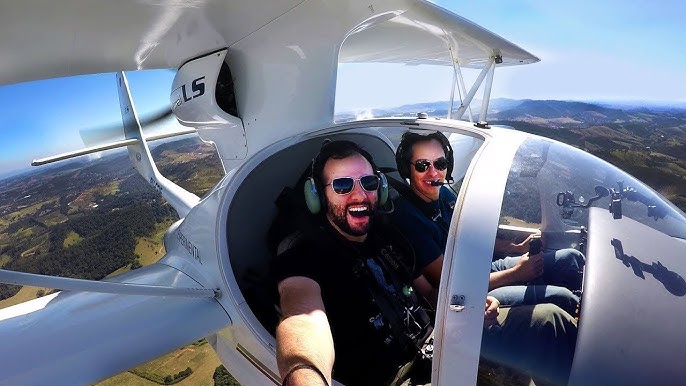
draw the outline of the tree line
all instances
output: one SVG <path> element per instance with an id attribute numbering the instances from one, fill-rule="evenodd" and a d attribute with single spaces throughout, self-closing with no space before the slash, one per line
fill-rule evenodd
<path id="1" fill-rule="evenodd" d="M 55 276 L 100 280 L 112 272 L 135 261 L 137 257 L 134 252 L 137 237 L 152 235 L 157 223 L 177 218 L 175 211 L 153 190 L 145 187 L 146 189 L 100 197 L 100 206 L 96 209 L 70 217 L 67 221 L 50 227 L 47 248 L 42 248 L 46 252 L 22 257 L 21 253 L 29 248 L 30 238 L 26 243 L 7 245 L 0 253 L 10 255 L 10 261 L 5 264 L 4 269 Z M 15 295 L 20 290 L 19 286 L 0 284 L 0 299 L 4 299 Z M 65 248 L 64 240 L 71 231 L 77 233 L 81 239 L 78 243 Z M 30 218 L 12 225 L 17 229 L 32 224 Z"/>

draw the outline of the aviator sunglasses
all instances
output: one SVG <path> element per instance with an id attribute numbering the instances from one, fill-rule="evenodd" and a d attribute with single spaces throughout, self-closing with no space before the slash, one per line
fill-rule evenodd
<path id="1" fill-rule="evenodd" d="M 353 190 L 355 181 L 358 180 L 362 189 L 368 192 L 376 191 L 379 186 L 379 177 L 375 175 L 366 175 L 357 179 L 350 177 L 342 177 L 333 179 L 332 182 L 324 186 L 331 185 L 334 192 L 340 195 L 344 195 L 348 194 Z"/>
<path id="2" fill-rule="evenodd" d="M 414 162 L 410 162 L 410 164 L 414 165 L 415 170 L 420 173 L 426 172 L 430 166 L 431 166 L 432 162 L 426 159 L 419 159 Z M 448 169 L 449 161 L 445 157 L 441 157 L 433 161 L 433 165 L 436 170 L 441 171 Z"/>

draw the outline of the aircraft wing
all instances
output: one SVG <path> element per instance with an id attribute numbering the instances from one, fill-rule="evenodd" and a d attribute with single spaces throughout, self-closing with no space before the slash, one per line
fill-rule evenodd
<path id="1" fill-rule="evenodd" d="M 423 2 L 418 2 L 400 14 L 390 13 L 388 20 L 358 29 L 346 38 L 339 57 L 339 62 L 350 63 L 401 63 L 413 65 L 423 64 L 452 66 L 454 59 L 465 68 L 483 68 L 492 55 L 501 55 L 502 61 L 498 66 L 506 66 L 535 63 L 540 59 L 501 37 L 461 17 L 434 5 Z M 452 50 L 453 59 L 448 48 Z"/>
<path id="2" fill-rule="evenodd" d="M 336 28 L 343 27 L 343 34 L 351 27 L 339 58 L 340 62 L 382 62 L 452 65 L 447 47 L 452 46 L 461 65 L 468 67 L 481 67 L 494 52 L 503 56 L 503 65 L 522 64 L 537 62 L 538 58 L 497 35 L 428 2 L 404 0 L 376 1 L 374 5 L 358 0 L 343 0 L 320 5 L 316 2 L 296 0 L 209 1 L 197 2 L 154 2 L 133 0 L 107 1 L 64 0 L 57 2 L 26 0 L 5 2 L 0 13 L 0 52 L 4 53 L 0 66 L 0 85 L 83 74 L 147 69 L 178 68 L 186 61 L 201 54 L 225 47 L 241 49 L 243 40 L 266 28 L 274 28 L 278 23 L 299 12 L 316 26 L 317 32 L 288 28 L 286 47 L 298 47 L 307 58 L 312 56 L 300 35 L 317 33 L 322 41 L 329 41 L 335 46 L 338 35 L 327 36 L 334 26 L 326 20 L 337 20 Z M 274 29 L 273 34 L 285 34 Z"/>
<path id="3" fill-rule="evenodd" d="M 0 50 L 4 58 L 0 65 L 0 85 L 27 81 L 85 74 L 148 69 L 178 68 L 185 61 L 202 53 L 229 46 L 285 13 L 303 0 L 291 0 L 211 1 L 180 2 L 124 0 L 114 2 L 105 0 L 66 0 L 55 2 L 35 0 L 5 2 L 0 13 Z"/>
<path id="4" fill-rule="evenodd" d="M 154 2 L 134 0 L 104 1 L 63 0 L 59 2 L 27 0 L 4 3 L 0 17 L 0 52 L 4 53 L 0 67 L 0 85 L 75 75 L 149 69 L 177 69 L 199 58 L 226 49 L 225 63 L 230 70 L 235 108 L 233 116 L 243 122 L 245 132 L 236 130 L 238 140 L 245 142 L 246 153 L 221 155 L 225 166 L 229 169 L 258 150 L 281 139 L 333 123 L 338 63 L 384 62 L 389 63 L 452 65 L 456 61 L 461 67 L 488 69 L 491 62 L 498 66 L 534 63 L 540 59 L 499 36 L 431 3 L 420 0 L 379 0 L 372 3 L 360 0 L 285 0 L 281 1 L 261 0 L 242 1 L 210 0 L 199 2 Z M 206 68 L 201 66 L 185 73 L 183 81 L 195 81 L 220 68 Z"/>
<path id="5" fill-rule="evenodd" d="M 63 291 L 4 309 L 0 311 L 0 341 L 3 347 L 2 370 L 0 374 L 0 385 L 39 385 L 56 384 L 73 385 L 90 384 L 131 368 L 213 333 L 231 321 L 216 299 L 160 296 L 107 294 L 90 292 L 69 292 Z M 185 274 L 169 266 L 158 263 L 118 276 L 117 282 L 188 287 L 199 285 Z"/>

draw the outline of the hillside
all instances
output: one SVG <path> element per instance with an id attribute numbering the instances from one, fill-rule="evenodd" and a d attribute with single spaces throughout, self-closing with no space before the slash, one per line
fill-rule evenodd
<path id="1" fill-rule="evenodd" d="M 488 121 L 492 124 L 510 126 L 522 131 L 554 139 L 579 148 L 621 168 L 638 178 L 666 197 L 686 213 L 686 103 L 660 104 L 645 104 L 624 102 L 612 103 L 608 102 L 598 103 L 571 101 L 493 99 L 489 105 Z M 366 112 L 376 117 L 413 116 L 420 112 L 427 112 L 430 116 L 445 117 L 450 105 L 444 101 L 407 105 L 385 110 L 373 110 Z M 355 119 L 355 113 L 343 113 L 338 116 L 338 120 L 343 121 Z M 480 101 L 475 101 L 472 107 L 472 112 L 479 112 Z"/>
<path id="2" fill-rule="evenodd" d="M 125 153 L 117 152 L 88 163 L 81 159 L 38 168 L 22 175 L 0 180 L 0 268 L 72 277 L 99 279 L 155 262 L 164 254 L 161 237 L 170 224 L 177 219 L 175 212 L 132 168 Z M 605 159 L 641 179 L 686 211 L 686 109 L 672 106 L 634 106 L 579 102 L 496 99 L 490 105 L 490 123 L 508 125 L 520 130 L 562 141 Z M 195 138 L 157 144 L 151 151 L 160 171 L 171 180 L 202 197 L 217 183 L 223 174 L 220 161 L 214 149 Z M 190 368 L 193 372 L 178 385 L 210 384 L 220 361 L 205 342 L 196 342 L 159 359 L 104 381 L 102 385 L 135 384 L 147 385 L 158 384 L 151 380 L 180 374 Z M 447 101 L 427 104 L 412 104 L 393 109 L 370 111 L 376 116 L 410 116 L 424 110 L 434 116 L 445 116 L 449 107 Z M 44 295 L 49 290 L 0 284 L 0 308 Z"/>
<path id="3" fill-rule="evenodd" d="M 90 162 L 80 159 L 39 168 L 18 176 L 0 180 L 0 267 L 13 270 L 78 278 L 100 279 L 156 262 L 163 254 L 162 236 L 172 222 L 178 218 L 175 212 L 133 169 L 125 152 L 120 151 Z M 157 360 L 104 381 L 103 385 L 156 385 L 166 377 L 187 376 L 177 385 L 214 385 L 213 377 L 220 362 L 213 350 L 203 341 L 186 346 Z M 163 174 L 190 191 L 202 196 L 223 176 L 221 164 L 213 147 L 204 144 L 195 137 L 161 144 L 153 148 L 151 152 Z M 0 309 L 50 293 L 48 289 L 15 286 L 0 284 Z M 224 377 L 231 380 L 228 372 Z"/>
<path id="4" fill-rule="evenodd" d="M 534 101 L 528 100 L 515 107 L 493 114 L 490 123 L 512 126 L 520 130 L 554 139 L 573 145 L 613 164 L 635 176 L 669 199 L 683 211 L 686 211 L 686 109 L 668 108 L 619 108 L 579 102 L 547 101 Z"/>
<path id="5" fill-rule="evenodd" d="M 140 257 L 135 250 L 139 239 L 155 233 L 159 224 L 169 224 L 178 218 L 175 212 L 132 168 L 125 152 L 118 152 L 89 163 L 80 160 L 58 164 L 22 175 L 0 181 L 0 266 L 10 270 L 98 280 L 121 268 L 133 264 L 138 267 Z M 159 162 L 159 168 L 167 177 L 199 195 L 205 194 L 223 175 L 218 157 L 212 148 L 195 138 L 165 143 L 153 149 L 153 155 Z M 20 287 L 0 284 L 0 300 L 10 298 L 18 292 Z"/>

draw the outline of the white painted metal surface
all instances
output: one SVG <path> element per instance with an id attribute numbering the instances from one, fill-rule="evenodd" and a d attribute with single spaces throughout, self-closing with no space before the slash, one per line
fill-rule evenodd
<path id="1" fill-rule="evenodd" d="M 484 305 L 487 293 L 491 259 L 503 195 L 511 162 L 518 147 L 525 136 L 519 132 L 498 130 L 497 141 L 488 135 L 486 142 L 473 161 L 463 183 L 450 228 L 443 267 L 435 327 L 436 348 L 433 366 L 433 381 L 440 385 L 475 385 L 479 359 L 484 313 Z M 449 305 L 453 296 L 464 298 L 464 309 L 458 312 L 450 310 Z"/>
<path id="2" fill-rule="evenodd" d="M 229 94 L 226 99 L 233 99 L 230 79 L 221 79 L 222 85 L 221 89 L 217 89 L 219 75 L 228 49 L 223 49 L 219 51 L 188 61 L 178 70 L 173 82 L 170 103 L 174 114 L 179 122 L 183 125 L 195 128 L 203 141 L 212 143 L 216 147 L 223 165 L 235 160 L 241 160 L 245 158 L 247 151 L 247 141 L 243 123 L 239 117 L 230 114 L 221 107 L 217 99 L 217 93 Z M 233 108 L 233 106 L 224 106 L 224 108 Z"/>
<path id="3" fill-rule="evenodd" d="M 0 385 L 40 385 L 53 384 L 76 385 L 90 384 L 150 360 L 209 334 L 226 325 L 229 321 L 225 312 L 215 299 L 198 299 L 171 297 L 103 294 L 84 292 L 61 292 L 56 295 L 31 301 L 40 305 L 29 310 L 25 303 L 2 310 L 2 314 L 13 315 L 0 323 L 0 336 L 2 340 L 2 370 L 0 376 Z M 183 273 L 166 265 L 156 264 L 120 276 L 116 279 L 139 284 L 195 286 L 198 284 Z M 17 307 L 21 312 L 13 312 Z"/>
<path id="4" fill-rule="evenodd" d="M 126 70 L 179 67 L 191 59 L 227 48 L 225 61 L 231 68 L 238 111 L 237 119 L 223 118 L 231 127 L 229 136 L 208 136 L 217 143 L 228 174 L 202 201 L 158 175 L 144 140 L 131 147 L 131 160 L 147 181 L 159 188 L 183 218 L 164 235 L 167 254 L 159 263 L 119 277 L 115 281 L 221 289 L 221 299 L 189 299 L 142 296 L 120 296 L 79 292 L 35 301 L 37 306 L 0 310 L 0 337 L 2 358 L 12 357 L 0 374 L 0 384 L 46 384 L 55 377 L 67 384 L 87 384 L 141 363 L 207 334 L 225 363 L 244 384 L 273 384 L 276 370 L 272 340 L 255 321 L 236 282 L 228 250 L 226 216 L 241 182 L 264 159 L 253 155 L 287 137 L 279 146 L 290 146 L 303 140 L 301 135 L 332 126 L 337 62 L 373 62 L 453 64 L 447 49 L 451 48 L 461 67 L 483 67 L 495 54 L 503 55 L 503 66 L 535 62 L 539 59 L 492 33 L 429 3 L 409 0 L 348 1 L 220 1 L 166 2 L 65 0 L 60 2 L 28 1 L 4 3 L 0 15 L 0 53 L 0 85 L 56 77 Z M 441 294 L 464 293 L 471 308 L 461 315 L 439 315 L 440 331 L 454 342 L 440 346 L 441 361 L 451 364 L 442 368 L 440 384 L 452 384 L 457 379 L 471 379 L 475 352 L 473 330 L 481 326 L 483 298 L 487 273 L 468 282 L 458 275 L 446 281 Z M 480 252 L 484 243 L 477 245 L 461 234 L 455 218 L 450 232 L 459 239 L 448 247 L 457 259 L 446 258 L 447 267 L 464 275 L 459 251 Z M 220 59 L 190 63 L 188 74 L 182 69 L 177 85 L 192 84 L 196 71 L 208 71 L 207 80 L 219 71 Z M 486 166 L 474 169 L 495 173 L 508 166 L 499 164 L 515 144 L 493 143 Z M 141 139 L 130 98 L 122 86 L 122 111 L 129 138 Z M 196 124 L 215 118 L 195 112 L 182 119 L 192 126 L 209 130 L 211 125 Z M 473 174 L 474 186 L 497 188 L 499 179 Z M 496 222 L 468 229 L 479 237 L 490 237 L 490 224 L 495 232 Z M 423 123 L 436 129 L 461 127 L 457 122 Z M 242 143 L 220 143 L 233 140 L 245 131 Z M 466 195 L 463 208 L 470 206 L 474 193 Z M 472 219 L 475 211 L 464 209 L 464 219 Z"/>
<path id="5" fill-rule="evenodd" d="M 369 3 L 356 0 L 330 2 L 318 1 L 290 2 L 239 2 L 211 1 L 159 3 L 128 1 L 120 2 L 67 0 L 56 4 L 30 0 L 5 4 L 0 19 L 0 51 L 5 59 L 0 66 L 0 84 L 79 74 L 155 68 L 177 68 L 194 57 L 228 47 L 227 61 L 234 77 L 238 109 L 246 131 L 248 147 L 246 156 L 279 139 L 332 124 L 337 62 L 383 61 L 401 63 L 415 63 L 419 54 L 423 63 L 451 65 L 449 46 L 460 65 L 482 67 L 496 52 L 501 54 L 504 65 L 534 63 L 537 58 L 496 35 L 429 3 L 406 0 L 385 0 Z"/>
<path id="6" fill-rule="evenodd" d="M 192 207 L 198 204 L 199 199 L 196 195 L 185 190 L 162 175 L 157 169 L 142 131 L 140 123 L 130 93 L 127 79 L 122 71 L 116 75 L 116 83 L 119 99 L 124 132 L 126 139 L 136 139 L 137 142 L 128 146 L 129 160 L 142 177 L 167 200 L 182 218 L 186 216 Z"/>
<path id="7" fill-rule="evenodd" d="M 382 62 L 417 63 L 418 57 L 425 63 L 451 65 L 446 49 L 449 42 L 454 48 L 462 66 L 473 64 L 480 68 L 495 50 L 501 52 L 505 64 L 523 64 L 538 61 L 536 57 L 498 36 L 462 18 L 427 2 L 403 0 L 382 0 L 371 3 L 355 0 L 330 2 L 293 0 L 273 1 L 267 0 L 233 1 L 214 0 L 179 2 L 144 2 L 135 0 L 107 1 L 64 0 L 59 2 L 47 2 L 40 0 L 4 2 L 0 16 L 0 50 L 4 58 L 0 66 L 0 85 L 47 78 L 135 69 L 176 68 L 189 59 L 225 47 L 246 47 L 242 40 L 254 35 L 273 35 L 266 43 L 273 46 L 280 41 L 282 50 L 275 51 L 273 59 L 262 64 L 282 62 L 282 54 L 309 55 L 312 48 L 302 45 L 309 28 L 316 28 L 319 44 L 336 52 L 342 41 L 333 39 L 336 35 L 348 36 L 347 48 L 341 55 L 341 62 Z M 390 14 L 403 16 L 370 34 L 364 28 L 373 16 Z M 280 31 L 282 19 L 290 19 L 296 15 L 314 20 L 297 20 L 305 23 L 302 30 Z M 277 32 L 286 32 L 284 38 L 276 36 Z"/>

